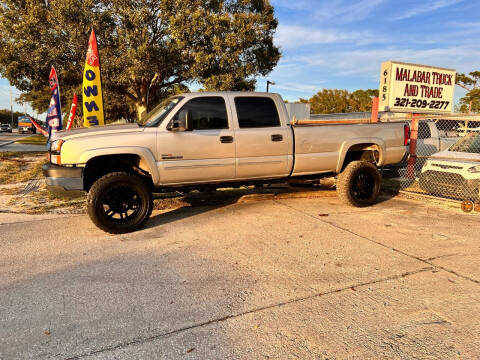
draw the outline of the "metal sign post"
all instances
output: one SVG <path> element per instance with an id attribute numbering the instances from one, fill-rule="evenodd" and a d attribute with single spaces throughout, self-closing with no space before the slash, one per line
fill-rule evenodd
<path id="1" fill-rule="evenodd" d="M 415 178 L 415 165 L 417 156 L 416 155 L 416 149 L 418 136 L 419 114 L 411 114 L 412 119 L 410 129 L 410 155 L 408 160 L 407 171 L 407 178 L 411 179 Z"/>

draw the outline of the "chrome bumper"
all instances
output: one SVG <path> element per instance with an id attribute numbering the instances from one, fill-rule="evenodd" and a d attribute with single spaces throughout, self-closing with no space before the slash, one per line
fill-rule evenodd
<path id="1" fill-rule="evenodd" d="M 68 167 L 51 164 L 46 164 L 41 168 L 46 179 L 47 189 L 57 195 L 69 197 L 76 197 L 83 194 L 83 168 L 75 167 Z"/>

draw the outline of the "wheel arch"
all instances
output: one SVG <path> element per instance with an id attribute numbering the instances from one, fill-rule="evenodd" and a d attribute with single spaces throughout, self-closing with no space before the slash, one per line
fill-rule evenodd
<path id="1" fill-rule="evenodd" d="M 377 166 L 381 166 L 385 162 L 386 146 L 384 141 L 379 138 L 358 138 L 346 141 L 341 145 L 336 169 L 336 173 L 340 173 L 345 167 L 350 162 L 363 159 L 364 154 L 373 153 L 377 152 L 378 156 L 374 156 L 374 161 Z"/>
<path id="2" fill-rule="evenodd" d="M 152 186 L 159 182 L 159 175 L 155 160 L 152 153 L 148 149 L 138 148 L 111 148 L 106 151 L 106 149 L 99 149 L 82 153 L 80 160 L 80 164 L 85 164 L 84 173 L 84 190 L 87 191 L 98 178 L 108 173 L 116 171 L 133 171 L 147 178 L 149 178 Z"/>

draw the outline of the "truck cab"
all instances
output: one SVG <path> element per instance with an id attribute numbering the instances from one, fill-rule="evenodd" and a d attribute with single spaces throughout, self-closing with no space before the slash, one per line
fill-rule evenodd
<path id="1" fill-rule="evenodd" d="M 34 125 L 32 123 L 28 116 L 22 116 L 18 117 L 18 131 L 20 134 L 29 133 L 36 134 L 36 129 Z"/>
<path id="2" fill-rule="evenodd" d="M 211 94 L 194 93 L 176 97 L 170 101 L 178 102 L 176 107 L 177 111 L 159 122 L 154 115 L 146 123 L 146 132 L 157 131 L 156 151 L 161 185 L 172 185 L 190 183 L 236 181 L 261 178 L 279 178 L 288 176 L 292 159 L 292 136 L 287 115 L 281 98 L 278 94 L 256 93 L 229 93 Z"/>

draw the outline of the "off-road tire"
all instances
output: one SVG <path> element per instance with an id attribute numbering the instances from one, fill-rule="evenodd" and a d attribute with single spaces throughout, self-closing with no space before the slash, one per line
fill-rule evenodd
<path id="1" fill-rule="evenodd" d="M 117 234 L 132 232 L 141 228 L 150 216 L 153 208 L 153 201 L 152 190 L 145 180 L 136 174 L 125 172 L 112 172 L 100 178 L 93 184 L 88 193 L 87 200 L 87 208 L 89 217 L 96 226 L 108 233 Z M 135 194 L 135 201 L 138 202 L 138 214 L 136 209 L 132 218 L 120 219 L 109 218 L 106 213 L 104 207 L 104 198 L 109 192 L 116 188 Z"/>
<path id="2" fill-rule="evenodd" d="M 354 161 L 349 163 L 337 178 L 336 191 L 341 201 L 349 205 L 357 207 L 364 207 L 369 206 L 375 203 L 378 197 L 381 187 L 381 175 L 376 166 L 370 162 L 362 161 Z M 358 191 L 359 181 L 367 182 L 365 188 L 365 193 L 361 192 L 360 194 Z"/>

